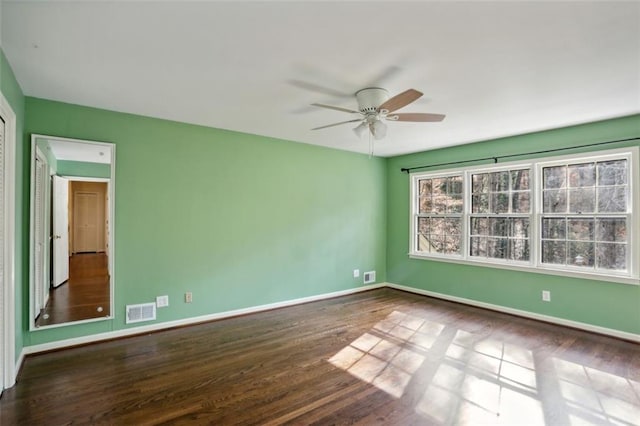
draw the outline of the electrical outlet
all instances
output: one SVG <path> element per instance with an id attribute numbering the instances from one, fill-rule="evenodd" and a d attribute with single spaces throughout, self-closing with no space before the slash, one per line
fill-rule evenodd
<path id="1" fill-rule="evenodd" d="M 550 291 L 546 290 L 543 290 L 542 293 L 542 300 L 548 302 L 552 301 L 551 300 L 551 295 Z"/>
<path id="2" fill-rule="evenodd" d="M 158 296 L 156 299 L 156 307 L 158 308 L 165 307 L 169 306 L 169 300 L 168 295 L 163 295 L 165 296 Z"/>
<path id="3" fill-rule="evenodd" d="M 354 269 L 353 272 L 353 276 L 354 278 L 358 278 L 360 275 L 360 270 L 358 269 Z"/>
<path id="4" fill-rule="evenodd" d="M 186 292 L 185 295 L 185 303 L 192 303 L 192 292 Z"/>

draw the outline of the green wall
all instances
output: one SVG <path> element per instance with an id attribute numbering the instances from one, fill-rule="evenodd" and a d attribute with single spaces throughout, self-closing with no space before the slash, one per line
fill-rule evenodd
<path id="1" fill-rule="evenodd" d="M 409 213 L 410 183 L 409 176 L 399 169 L 424 165 L 486 157 L 530 152 L 640 136 L 640 115 L 623 118 L 448 148 L 390 158 L 387 164 L 387 281 L 392 283 L 555 317 L 633 333 L 640 333 L 640 286 L 482 267 L 409 258 Z M 541 302 L 542 289 L 552 291 L 552 302 Z M 622 144 L 610 145 L 601 149 L 628 146 L 638 146 L 638 141 Z M 635 182 L 635 194 L 638 195 L 638 182 Z M 582 149 L 562 153 L 586 151 Z M 635 239 L 640 235 L 636 229 Z"/>
<path id="2" fill-rule="evenodd" d="M 15 234 L 16 238 L 15 249 L 15 302 L 16 324 L 16 359 L 20 356 L 23 346 L 23 324 L 22 320 L 24 313 L 23 309 L 28 308 L 26 288 L 23 284 L 27 279 L 26 273 L 28 266 L 28 245 L 21 236 L 28 235 L 28 221 L 25 216 L 25 212 L 28 211 L 28 182 L 29 168 L 25 169 L 21 167 L 26 157 L 23 140 L 23 131 L 25 115 L 25 97 L 3 52 L 0 48 L 0 91 L 8 102 L 16 116 L 16 140 L 15 155 L 16 159 L 15 204 Z"/>
<path id="3" fill-rule="evenodd" d="M 111 165 L 109 164 L 87 162 L 64 160 L 57 160 L 57 174 L 63 176 L 83 177 L 102 178 L 110 178 L 111 169 Z"/>
<path id="4" fill-rule="evenodd" d="M 385 159 L 257 136 L 72 105 L 26 97 L 26 132 L 116 143 L 115 202 L 115 320 L 31 332 L 27 330 L 27 317 L 23 323 L 25 346 L 125 328 L 125 304 L 153 302 L 158 295 L 169 295 L 170 307 L 158 309 L 158 322 L 180 319 L 327 293 L 362 286 L 362 278 L 353 279 L 352 269 L 376 270 L 379 281 L 385 281 L 386 179 Z M 183 303 L 186 291 L 193 292 L 193 304 Z M 28 155 L 22 163 L 28 169 Z"/>

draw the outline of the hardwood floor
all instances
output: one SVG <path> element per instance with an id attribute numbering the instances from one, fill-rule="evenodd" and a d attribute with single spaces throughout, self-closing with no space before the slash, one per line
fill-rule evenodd
<path id="1" fill-rule="evenodd" d="M 74 255 L 69 258 L 69 277 L 68 281 L 51 291 L 49 299 L 45 308 L 36 320 L 36 325 L 41 326 L 103 317 L 109 316 L 110 308 L 110 292 L 108 266 L 108 259 L 106 253 L 83 253 Z"/>
<path id="2" fill-rule="evenodd" d="M 114 424 L 213 424 L 217 425 L 336 424 L 436 425 L 453 424 L 563 425 L 576 424 L 640 424 L 640 345 L 602 336 L 389 289 L 373 291 L 261 313 L 27 357 L 15 387 L 6 391 L 0 400 L 0 425 Z"/>

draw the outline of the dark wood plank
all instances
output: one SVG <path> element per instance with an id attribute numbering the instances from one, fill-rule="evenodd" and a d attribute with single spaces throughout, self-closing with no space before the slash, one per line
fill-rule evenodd
<path id="1" fill-rule="evenodd" d="M 108 269 L 108 256 L 104 253 L 84 253 L 72 255 L 69 259 L 69 278 L 67 282 L 52 290 L 47 305 L 36 320 L 36 326 L 42 326 L 98 318 L 109 316 L 110 310 L 110 285 Z"/>
<path id="2" fill-rule="evenodd" d="M 589 424 L 638 424 L 640 409 L 640 345 L 603 336 L 388 289 L 382 289 L 334 299 L 28 357 L 16 385 L 0 398 L 0 424 L 233 424 L 389 424 L 568 424 L 580 421 Z"/>

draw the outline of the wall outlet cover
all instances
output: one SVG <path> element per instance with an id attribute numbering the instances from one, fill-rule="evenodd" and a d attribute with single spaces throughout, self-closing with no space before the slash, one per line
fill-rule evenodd
<path id="1" fill-rule="evenodd" d="M 163 295 L 165 296 L 158 296 L 156 299 L 156 305 L 159 309 L 161 307 L 165 307 L 169 306 L 169 300 L 168 295 Z"/>

